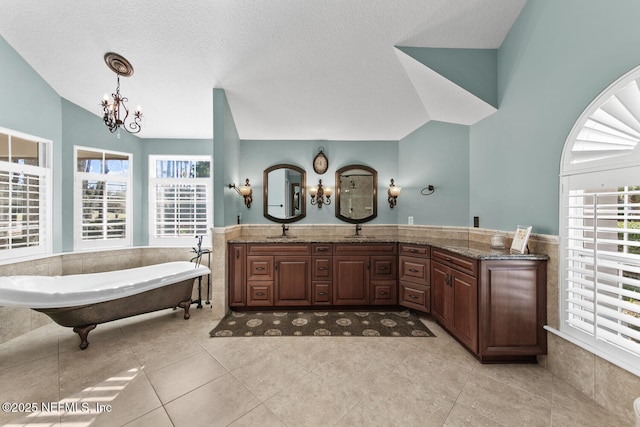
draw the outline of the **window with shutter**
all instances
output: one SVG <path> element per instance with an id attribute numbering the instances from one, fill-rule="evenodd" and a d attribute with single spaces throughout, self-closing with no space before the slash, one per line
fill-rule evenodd
<path id="1" fill-rule="evenodd" d="M 640 376 L 640 146 L 640 67 L 622 77 L 602 93 L 585 111 L 576 123 L 565 144 L 561 173 L 560 248 L 560 334 L 615 364 Z"/>
<path id="2" fill-rule="evenodd" d="M 132 246 L 131 219 L 131 154 L 106 151 L 91 148 L 75 147 L 75 195 L 74 199 L 75 209 L 75 250 L 121 247 Z"/>
<path id="3" fill-rule="evenodd" d="M 208 230 L 212 223 L 212 196 L 211 173 L 211 156 L 149 156 L 149 226 L 149 241 L 150 245 L 167 246 L 193 246 L 196 236 L 204 236 L 203 242 L 209 245 Z"/>
<path id="4" fill-rule="evenodd" d="M 14 260 L 27 257 L 47 254 L 51 252 L 51 196 L 51 172 L 48 162 L 51 141 L 45 140 L 0 127 L 0 260 Z"/>

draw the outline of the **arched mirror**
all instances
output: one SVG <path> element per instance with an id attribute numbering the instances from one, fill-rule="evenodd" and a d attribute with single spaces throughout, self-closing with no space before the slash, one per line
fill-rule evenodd
<path id="1" fill-rule="evenodd" d="M 370 167 L 362 165 L 348 165 L 336 171 L 336 198 L 335 213 L 338 218 L 344 221 L 352 223 L 357 223 L 369 221 L 373 219 L 377 216 L 377 171 Z"/>
<path id="2" fill-rule="evenodd" d="M 263 176 L 264 195 L 263 200 L 263 213 L 266 218 L 272 221 L 282 223 L 288 223 L 297 221 L 305 217 L 306 213 L 305 193 L 306 183 L 306 172 L 300 167 L 288 164 L 278 164 L 265 169 Z"/>

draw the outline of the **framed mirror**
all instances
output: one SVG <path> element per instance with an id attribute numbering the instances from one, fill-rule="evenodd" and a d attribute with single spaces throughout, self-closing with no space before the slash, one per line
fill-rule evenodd
<path id="1" fill-rule="evenodd" d="M 352 223 L 359 223 L 369 221 L 373 219 L 377 216 L 377 170 L 367 166 L 354 164 L 343 167 L 336 171 L 336 200 L 335 211 L 336 217 L 344 221 Z"/>
<path id="2" fill-rule="evenodd" d="M 305 190 L 306 186 L 306 174 L 303 168 L 289 164 L 278 164 L 265 169 L 263 175 L 263 186 L 264 190 L 263 205 L 263 215 L 268 219 L 275 222 L 284 223 L 288 223 L 298 221 L 306 216 Z"/>

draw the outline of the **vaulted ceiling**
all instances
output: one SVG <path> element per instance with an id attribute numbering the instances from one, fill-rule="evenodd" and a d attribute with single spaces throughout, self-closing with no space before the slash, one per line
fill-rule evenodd
<path id="1" fill-rule="evenodd" d="M 141 103 L 144 115 L 142 138 L 213 138 L 212 88 L 224 88 L 241 139 L 264 139 L 399 140 L 429 120 L 470 124 L 495 111 L 494 107 L 401 51 L 400 46 L 440 48 L 498 49 L 527 0 L 212 0 L 139 2 L 118 0 L 108 2 L 27 0 L 3 0 L 0 16 L 0 34 L 60 96 L 99 116 L 102 94 L 115 91 L 116 75 L 104 64 L 103 55 L 112 51 L 122 55 L 134 65 L 134 76 L 121 79 L 121 93 L 129 98 L 132 108 Z"/>

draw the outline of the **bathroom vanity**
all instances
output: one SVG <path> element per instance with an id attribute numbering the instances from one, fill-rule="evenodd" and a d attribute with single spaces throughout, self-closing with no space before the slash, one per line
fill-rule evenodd
<path id="1" fill-rule="evenodd" d="M 272 309 L 378 309 L 402 306 L 430 315 L 444 328 L 482 362 L 535 361 L 535 355 L 546 354 L 546 334 L 543 329 L 546 319 L 546 255 L 513 255 L 509 251 L 436 242 L 413 242 L 354 238 L 348 239 L 258 239 L 229 241 L 228 250 L 228 305 L 235 310 Z"/>

